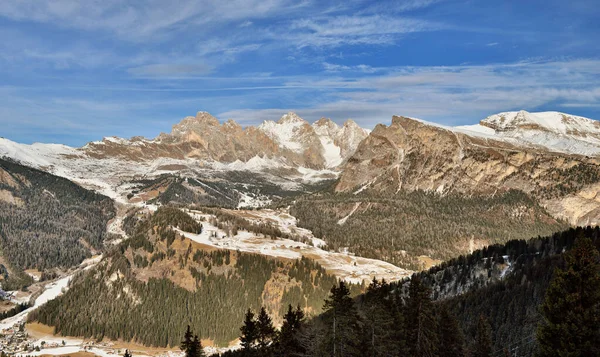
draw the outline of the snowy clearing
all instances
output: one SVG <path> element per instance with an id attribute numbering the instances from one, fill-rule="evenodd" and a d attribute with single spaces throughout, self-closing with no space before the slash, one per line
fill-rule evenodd
<path id="1" fill-rule="evenodd" d="M 396 281 L 409 276 L 413 272 L 395 266 L 389 263 L 373 259 L 365 258 L 343 253 L 326 251 L 318 247 L 292 240 L 280 238 L 272 239 L 251 232 L 241 231 L 236 236 L 228 236 L 227 233 L 210 224 L 209 221 L 213 216 L 197 211 L 191 211 L 190 215 L 203 224 L 203 231 L 200 235 L 178 230 L 182 235 L 198 243 L 222 249 L 238 250 L 244 252 L 266 255 L 279 258 L 298 259 L 303 256 L 314 260 L 324 267 L 328 272 L 346 281 L 356 283 L 367 282 L 374 278 Z M 287 213 L 281 211 L 265 210 L 257 211 L 229 211 L 237 212 L 252 222 L 261 218 L 263 222 L 275 223 L 284 232 L 305 232 L 306 238 L 320 244 L 326 243 L 314 237 L 310 231 L 295 226 L 295 218 Z"/>

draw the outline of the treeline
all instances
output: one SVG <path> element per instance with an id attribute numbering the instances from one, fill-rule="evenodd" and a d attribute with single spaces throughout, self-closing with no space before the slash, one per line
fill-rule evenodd
<path id="1" fill-rule="evenodd" d="M 0 158 L 0 170 L 3 174 L 0 184 L 0 192 L 9 198 L 0 200 L 0 250 L 12 267 L 18 270 L 32 268 L 43 270 L 55 267 L 70 267 L 78 264 L 90 255 L 90 249 L 100 250 L 106 237 L 106 224 L 114 215 L 113 203 L 109 198 L 85 189 L 65 179 Z"/>
<path id="2" fill-rule="evenodd" d="M 456 260 L 439 269 L 414 275 L 407 281 L 389 284 L 374 280 L 364 294 L 353 300 L 343 283 L 334 286 L 324 304 L 325 312 L 313 320 L 295 319 L 291 305 L 281 330 L 274 331 L 266 319 L 262 310 L 256 319 L 252 311 L 248 311 L 239 333 L 243 350 L 226 352 L 222 356 L 449 356 L 457 357 L 528 356 L 600 356 L 600 256 L 598 252 L 600 228 L 574 229 L 528 242 L 514 241 L 504 247 L 496 247 L 486 252 L 481 251 L 473 256 Z M 485 287 L 472 290 L 458 297 L 434 301 L 431 288 L 432 274 L 460 264 L 479 264 L 475 261 L 485 255 L 489 257 L 501 252 L 509 252 L 509 256 L 532 256 L 511 273 L 507 279 Z M 289 334 L 289 325 L 294 325 L 293 332 Z"/>
<path id="3" fill-rule="evenodd" d="M 137 342 L 150 346 L 177 346 L 180 337 L 178 328 L 183 323 L 191 325 L 202 339 L 212 339 L 217 345 L 224 346 L 237 337 L 238 324 L 249 306 L 255 310 L 264 305 L 277 321 L 282 317 L 281 305 L 283 301 L 299 304 L 306 313 L 319 314 L 329 287 L 336 283 L 336 279 L 313 261 L 306 258 L 295 260 L 278 260 L 259 255 L 226 250 L 207 251 L 196 248 L 192 242 L 177 235 L 171 242 L 169 230 L 163 225 L 171 223 L 165 217 L 155 218 L 170 214 L 171 210 L 159 210 L 151 216 L 134 213 L 135 227 L 130 238 L 111 251 L 97 267 L 74 278 L 68 291 L 30 314 L 28 319 L 53 326 L 59 334 L 99 339 L 106 338 Z M 359 294 L 361 287 L 352 285 L 353 294 Z"/>
<path id="4" fill-rule="evenodd" d="M 264 308 L 259 311 L 257 318 L 252 310 L 248 310 L 240 331 L 241 350 L 225 352 L 220 356 L 332 356 L 336 357 L 369 356 L 415 356 L 464 357 L 468 351 L 471 356 L 484 357 L 491 356 L 492 348 L 490 329 L 486 319 L 482 317 L 474 336 L 465 337 L 456 318 L 444 305 L 434 304 L 430 297 L 430 292 L 416 276 L 411 280 L 409 295 L 405 298 L 384 281 L 373 280 L 365 294 L 353 301 L 348 288 L 344 282 L 334 285 L 324 303 L 324 313 L 317 318 L 307 321 L 300 309 L 294 309 L 289 304 L 281 329 L 276 330 Z"/>
<path id="5" fill-rule="evenodd" d="M 467 270 L 477 271 L 481 269 L 487 259 L 497 257 L 508 256 L 512 264 L 506 275 L 501 278 L 491 279 L 487 282 L 482 281 L 478 288 L 474 285 L 469 288 L 464 288 L 461 294 L 450 299 L 446 300 L 450 309 L 457 315 L 463 326 L 470 326 L 471 333 L 478 316 L 482 314 L 488 317 L 493 331 L 494 350 L 502 350 L 508 346 L 512 350 L 517 350 L 525 356 L 531 355 L 537 346 L 535 339 L 537 327 L 542 320 L 539 307 L 544 301 L 545 293 L 554 275 L 556 269 L 565 267 L 564 252 L 569 252 L 579 238 L 588 238 L 596 248 L 600 250 L 600 227 L 587 227 L 567 230 L 544 238 L 537 238 L 527 241 L 520 240 L 508 242 L 506 245 L 490 247 L 476 252 L 472 255 L 455 259 L 441 266 L 419 274 L 424 283 L 437 290 L 461 290 L 458 286 L 468 287 L 471 281 L 460 277 L 444 285 L 439 277 L 456 272 L 463 276 Z"/>
<path id="6" fill-rule="evenodd" d="M 407 192 L 402 191 L 391 197 L 372 193 L 350 194 L 325 194 L 299 197 L 292 201 L 282 201 L 281 205 L 291 205 L 290 213 L 298 218 L 299 225 L 312 230 L 316 237 L 323 238 L 331 249 L 337 250 L 346 247 L 357 255 L 384 260 L 397 265 L 418 270 L 423 268 L 414 257 L 426 255 L 438 260 L 447 260 L 469 251 L 470 241 L 487 245 L 505 242 L 512 239 L 524 239 L 539 235 L 544 236 L 569 227 L 567 223 L 558 221 L 551 217 L 527 195 L 519 191 L 511 191 L 493 196 L 470 197 L 452 194 L 443 196 L 421 191 Z M 345 222 L 341 219 L 348 216 Z"/>

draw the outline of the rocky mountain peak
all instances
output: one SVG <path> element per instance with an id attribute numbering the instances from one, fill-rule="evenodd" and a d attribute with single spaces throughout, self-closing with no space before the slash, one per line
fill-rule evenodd
<path id="1" fill-rule="evenodd" d="M 172 135 L 178 135 L 188 134 L 191 132 L 200 132 L 203 127 L 210 126 L 215 127 L 220 125 L 219 120 L 207 112 L 199 111 L 194 118 L 194 116 L 190 116 L 186 117 L 179 123 L 173 126 L 172 131 Z"/>
<path id="2" fill-rule="evenodd" d="M 480 125 L 493 129 L 498 132 L 508 132 L 533 130 L 549 132 L 562 135 L 579 135 L 577 136 L 590 135 L 596 136 L 600 135 L 600 122 L 588 118 L 580 117 L 558 112 L 543 112 L 531 113 L 524 110 L 516 112 L 505 112 L 492 115 L 481 121 Z"/>
<path id="3" fill-rule="evenodd" d="M 281 117 L 277 122 L 277 124 L 307 124 L 307 122 L 303 119 L 293 112 L 289 112 Z"/>
<path id="4" fill-rule="evenodd" d="M 349 128 L 360 128 L 360 127 L 355 121 L 351 119 L 347 119 L 344 123 L 343 126 Z"/>

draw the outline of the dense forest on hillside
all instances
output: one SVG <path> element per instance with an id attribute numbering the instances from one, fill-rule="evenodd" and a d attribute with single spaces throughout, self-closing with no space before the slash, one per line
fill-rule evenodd
<path id="1" fill-rule="evenodd" d="M 325 312 L 314 319 L 295 319 L 293 314 L 287 316 L 279 332 L 266 336 L 273 343 L 265 345 L 259 342 L 265 336 L 258 327 L 252 335 L 252 326 L 262 326 L 261 318 L 240 320 L 240 336 L 245 343 L 242 351 L 225 352 L 222 356 L 438 356 L 447 357 L 482 356 L 533 356 L 538 348 L 541 326 L 555 335 L 550 343 L 566 333 L 574 333 L 573 337 L 591 342 L 591 346 L 574 344 L 560 345 L 566 350 L 584 350 L 594 348 L 600 352 L 600 332 L 595 321 L 600 318 L 600 300 L 594 300 L 583 310 L 572 307 L 572 311 L 560 310 L 578 302 L 560 298 L 569 292 L 574 300 L 584 292 L 590 296 L 600 296 L 600 263 L 597 250 L 600 246 L 600 229 L 588 227 L 567 230 L 548 237 L 529 240 L 513 240 L 504 245 L 496 245 L 452 260 L 400 282 L 390 284 L 374 280 L 365 293 L 352 300 L 343 284 L 333 287 L 324 303 Z M 585 325 L 569 327 L 557 325 L 549 329 L 547 320 L 552 311 L 552 301 L 557 301 L 554 313 L 558 314 L 557 321 L 568 315 L 577 321 L 577 316 L 585 316 Z M 449 298 L 440 295 L 438 291 L 454 291 L 460 289 L 447 289 L 448 285 L 463 286 L 463 294 Z M 477 285 L 472 282 L 473 272 L 484 269 L 491 273 L 487 282 L 482 278 Z M 510 266 L 505 276 L 494 277 L 492 272 L 500 266 Z M 557 271 L 563 271 L 562 276 L 578 277 L 584 280 L 554 280 Z M 552 280 L 555 294 L 562 294 L 554 299 L 548 299 L 547 290 Z M 581 261 L 589 261 L 591 270 L 582 269 Z M 595 285 L 586 290 L 579 285 L 585 282 Z M 544 321 L 540 307 L 544 303 L 546 309 Z M 590 354 L 571 354 L 575 356 L 596 356 L 589 350 Z M 581 260 L 574 262 L 574 249 Z M 580 242 L 578 248 L 572 249 L 576 242 Z"/>
<path id="2" fill-rule="evenodd" d="M 177 235 L 172 226 L 192 225 L 186 229 L 198 231 L 203 229 L 183 211 L 171 207 L 162 207 L 153 214 L 134 211 L 125 223 L 131 237 L 108 254 L 105 260 L 89 272 L 75 278 L 69 291 L 31 314 L 29 319 L 57 327 L 56 332 L 65 335 L 131 340 L 154 346 L 177 346 L 180 338 L 179 326 L 189 323 L 202 338 L 214 340 L 218 345 L 226 345 L 237 337 L 238 323 L 249 306 L 255 310 L 263 306 L 279 321 L 285 312 L 283 308 L 289 304 L 300 305 L 307 314 L 319 314 L 328 290 L 338 280 L 313 261 L 305 258 L 298 260 L 279 260 L 259 255 L 203 247 Z M 360 293 L 361 286 L 351 286 L 354 294 Z"/>
<path id="3" fill-rule="evenodd" d="M 476 251 L 469 255 L 457 257 L 416 275 L 431 291 L 432 298 L 444 305 L 457 316 L 467 335 L 474 335 L 480 314 L 486 316 L 492 328 L 492 336 L 495 351 L 501 351 L 508 346 L 512 349 L 518 348 L 525 356 L 530 356 L 536 346 L 534 342 L 535 331 L 541 319 L 539 307 L 543 300 L 545 292 L 556 268 L 564 266 L 562 253 L 569 251 L 578 237 L 588 237 L 600 249 L 600 227 L 586 227 L 566 230 L 547 237 L 540 237 L 527 240 L 513 240 L 506 243 L 493 245 Z M 406 295 L 408 294 L 409 280 L 390 284 Z"/>
<path id="4" fill-rule="evenodd" d="M 0 249 L 2 256 L 14 270 L 33 268 L 41 270 L 56 267 L 68 267 L 79 264 L 82 260 L 90 256 L 90 250 L 100 250 L 106 237 L 106 224 L 114 215 L 113 203 L 109 198 L 85 189 L 65 179 L 0 158 Z"/>
<path id="5" fill-rule="evenodd" d="M 413 257 L 424 255 L 443 261 L 469 252 L 471 239 L 476 246 L 502 243 L 512 239 L 524 239 L 536 236 L 543 236 L 568 228 L 568 223 L 553 219 L 527 195 L 519 191 L 511 191 L 491 197 L 469 197 L 462 195 L 441 195 L 421 191 L 409 192 L 402 191 L 393 196 L 380 196 L 373 193 L 347 194 L 324 194 L 303 196 L 290 201 L 283 201 L 279 205 L 291 205 L 290 213 L 298 218 L 300 226 L 312 230 L 315 235 L 325 240 L 332 249 L 348 248 L 352 252 L 365 257 L 381 259 L 403 267 L 415 269 L 422 268 Z"/>

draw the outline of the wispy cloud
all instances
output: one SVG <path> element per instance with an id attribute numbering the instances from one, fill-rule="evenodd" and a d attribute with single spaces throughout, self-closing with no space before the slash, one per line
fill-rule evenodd
<path id="1" fill-rule="evenodd" d="M 329 46 L 334 47 L 344 45 L 374 45 L 391 44 L 395 42 L 399 36 L 410 33 L 439 30 L 442 25 L 416 19 L 392 17 L 381 15 L 368 15 L 364 16 L 343 16 L 294 20 L 290 27 L 290 32 L 285 37 L 296 44 L 299 48 L 310 46 Z"/>
<path id="2" fill-rule="evenodd" d="M 119 0 L 110 0 L 86 2 L 75 0 L 60 0 L 45 2 L 41 2 L 33 0 L 0 2 L 0 15 L 14 20 L 50 23 L 61 27 L 91 30 L 109 31 L 125 38 L 135 40 L 154 41 L 167 35 L 163 32 L 178 32 L 201 25 L 221 23 L 243 19 L 261 18 L 271 13 L 279 12 L 297 7 L 293 2 L 286 0 L 233 0 L 225 2 L 214 0 L 199 1 L 191 0 L 184 0 L 172 2 L 157 0 L 150 0 L 125 3 Z M 160 37 L 155 36 L 160 32 Z"/>
<path id="3" fill-rule="evenodd" d="M 381 69 L 375 68 L 365 64 L 353 65 L 352 66 L 336 64 L 325 62 L 322 63 L 324 69 L 329 72 L 340 72 L 344 71 L 345 72 L 351 71 L 367 73 L 374 73 Z"/>
<path id="4" fill-rule="evenodd" d="M 392 114 L 403 114 L 446 123 L 472 123 L 494 112 L 515 109 L 573 110 L 574 114 L 600 118 L 600 30 L 595 26 L 598 10 L 593 0 L 584 0 L 576 6 L 571 2 L 534 0 L 534 4 L 506 7 L 501 0 L 490 0 L 485 7 L 473 7 L 470 2 L 435 0 L 336 0 L 332 1 L 252 0 L 184 0 L 173 2 L 160 0 L 48 1 L 24 0 L 0 2 L 0 125 L 4 135 L 24 138 L 73 136 L 72 145 L 104 135 L 155 135 L 186 115 L 205 110 L 249 124 L 276 118 L 293 109 L 311 121 L 325 115 L 339 121 L 351 117 L 366 126 L 389 121 Z M 563 22 L 553 21 L 560 12 Z"/>

